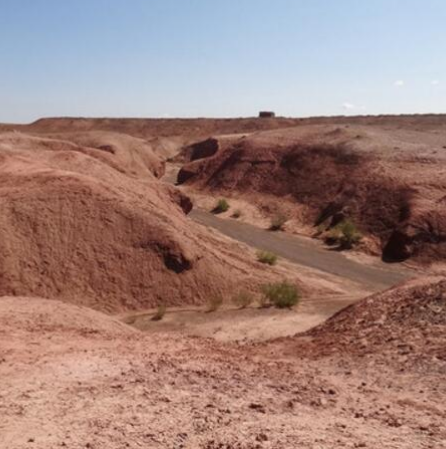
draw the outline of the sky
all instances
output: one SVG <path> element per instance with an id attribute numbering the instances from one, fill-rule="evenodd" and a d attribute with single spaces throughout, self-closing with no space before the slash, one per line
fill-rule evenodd
<path id="1" fill-rule="evenodd" d="M 0 0 L 0 122 L 23 123 L 50 116 L 119 117 L 233 117 L 257 115 L 259 110 L 272 110 L 281 116 L 308 116 L 361 114 L 446 113 L 446 0 L 11 0 Z"/>

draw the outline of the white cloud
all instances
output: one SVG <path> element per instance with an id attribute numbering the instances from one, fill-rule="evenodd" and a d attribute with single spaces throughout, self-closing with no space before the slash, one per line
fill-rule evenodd
<path id="1" fill-rule="evenodd" d="M 438 86 L 440 83 L 440 81 L 438 80 L 432 80 L 431 83 L 432 86 Z"/>
<path id="2" fill-rule="evenodd" d="M 398 88 L 403 87 L 405 84 L 404 80 L 398 80 L 394 82 L 394 86 Z"/>
<path id="3" fill-rule="evenodd" d="M 344 103 L 343 103 L 342 107 L 347 110 L 352 110 L 356 109 L 355 105 L 351 104 L 353 103 L 346 102 Z"/>
<path id="4" fill-rule="evenodd" d="M 365 110 L 367 108 L 364 106 L 358 106 L 349 102 L 344 102 L 342 105 L 343 110 L 352 111 L 356 110 L 361 111 Z"/>

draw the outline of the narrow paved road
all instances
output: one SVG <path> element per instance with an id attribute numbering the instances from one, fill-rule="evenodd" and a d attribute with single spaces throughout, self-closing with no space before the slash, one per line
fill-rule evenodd
<path id="1" fill-rule="evenodd" d="M 273 232 L 231 219 L 224 219 L 206 211 L 195 209 L 188 216 L 200 223 L 216 229 L 222 233 L 234 239 L 259 249 L 273 252 L 279 256 L 295 263 L 313 268 L 354 281 L 374 290 L 384 289 L 411 277 L 414 273 L 408 269 L 399 265 L 390 265 L 377 260 L 373 265 L 361 263 L 348 258 L 342 253 L 323 248 L 316 242 L 309 239 L 280 232 Z"/>
<path id="2" fill-rule="evenodd" d="M 392 286 L 412 277 L 415 273 L 406 267 L 395 264 L 387 264 L 378 260 L 373 264 L 364 264 L 348 258 L 342 253 L 324 248 L 316 241 L 295 235 L 265 230 L 249 224 L 230 219 L 223 219 L 209 212 L 195 208 L 190 212 L 189 216 L 196 221 L 207 226 L 214 228 L 229 237 L 258 249 L 270 251 L 289 261 L 348 279 L 363 285 L 368 290 L 381 290 Z M 162 181 L 175 185 L 179 168 L 168 164 L 168 169 Z"/>

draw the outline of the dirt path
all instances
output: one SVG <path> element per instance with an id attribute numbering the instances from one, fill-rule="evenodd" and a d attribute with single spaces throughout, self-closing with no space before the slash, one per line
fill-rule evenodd
<path id="1" fill-rule="evenodd" d="M 221 342 L 236 342 L 240 344 L 268 341 L 280 337 L 292 336 L 299 332 L 304 332 L 324 321 L 338 311 L 357 300 L 357 298 L 336 296 L 318 299 L 312 298 L 303 298 L 299 305 L 291 310 L 280 310 L 273 308 L 260 308 L 255 304 L 245 309 L 241 309 L 234 306 L 228 305 L 212 313 L 208 313 L 204 307 L 168 309 L 162 321 L 152 321 L 156 310 L 136 314 L 126 313 L 121 319 L 125 322 L 144 332 L 154 334 L 161 332 L 172 332 L 214 339 Z"/>
<path id="2" fill-rule="evenodd" d="M 234 239 L 260 249 L 270 251 L 292 262 L 345 278 L 362 284 L 369 289 L 380 290 L 394 285 L 412 276 L 413 272 L 405 267 L 386 264 L 378 260 L 371 265 L 362 263 L 349 259 L 342 253 L 323 248 L 317 243 L 308 238 L 291 235 L 281 232 L 273 232 L 259 228 L 255 226 L 230 219 L 222 219 L 209 212 L 195 209 L 190 214 L 191 218 L 200 223 L 209 226 Z"/>

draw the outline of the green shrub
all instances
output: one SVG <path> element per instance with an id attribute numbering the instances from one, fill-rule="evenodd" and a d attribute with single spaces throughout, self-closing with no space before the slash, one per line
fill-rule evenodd
<path id="1" fill-rule="evenodd" d="M 239 209 L 236 209 L 231 216 L 233 218 L 237 219 L 241 217 L 242 213 L 243 212 Z"/>
<path id="2" fill-rule="evenodd" d="M 354 223 L 350 220 L 346 219 L 341 222 L 332 229 L 328 235 L 327 241 L 339 244 L 341 248 L 346 249 L 350 249 L 361 241 L 362 236 Z"/>
<path id="3" fill-rule="evenodd" d="M 327 225 L 323 223 L 317 226 L 317 235 L 323 234 L 327 229 Z"/>
<path id="4" fill-rule="evenodd" d="M 225 212 L 229 210 L 230 206 L 226 199 L 219 199 L 212 211 L 213 213 L 217 214 Z"/>
<path id="5" fill-rule="evenodd" d="M 276 307 L 281 309 L 286 308 L 290 308 L 298 304 L 300 300 L 301 296 L 299 291 L 296 286 L 285 281 L 283 282 L 267 284 L 262 287 L 262 291 L 265 301 L 270 304 Z"/>
<path id="6" fill-rule="evenodd" d="M 272 266 L 276 264 L 277 262 L 278 256 L 273 253 L 266 251 L 258 251 L 257 254 L 257 260 L 262 263 L 267 264 Z"/>
<path id="7" fill-rule="evenodd" d="M 152 320 L 153 321 L 158 321 L 162 320 L 166 312 L 166 307 L 165 305 L 161 305 L 159 306 L 158 307 L 156 313 L 153 315 Z"/>
<path id="8" fill-rule="evenodd" d="M 233 297 L 232 302 L 237 306 L 242 309 L 246 308 L 252 304 L 253 302 L 253 297 L 250 293 L 245 291 L 242 291 L 238 293 Z"/>
<path id="9" fill-rule="evenodd" d="M 218 310 L 221 306 L 223 303 L 223 299 L 222 297 L 217 295 L 218 296 L 214 296 L 209 299 L 208 304 L 207 312 L 214 312 Z"/>
<path id="10" fill-rule="evenodd" d="M 263 295 L 259 297 L 258 302 L 260 308 L 268 308 L 272 306 L 272 304 L 269 300 L 265 295 Z"/>
<path id="11" fill-rule="evenodd" d="M 341 245 L 347 248 L 350 248 L 360 242 L 362 238 L 361 234 L 354 223 L 350 220 L 346 220 L 342 222 L 340 227 L 342 235 L 341 240 Z"/>
<path id="12" fill-rule="evenodd" d="M 339 228 L 337 227 L 333 227 L 335 228 L 330 229 L 325 238 L 326 243 L 331 245 L 340 244 L 342 234 Z"/>
<path id="13" fill-rule="evenodd" d="M 272 218 L 269 230 L 276 231 L 283 230 L 285 224 L 287 220 L 287 219 L 284 215 L 280 214 L 278 214 Z"/>

